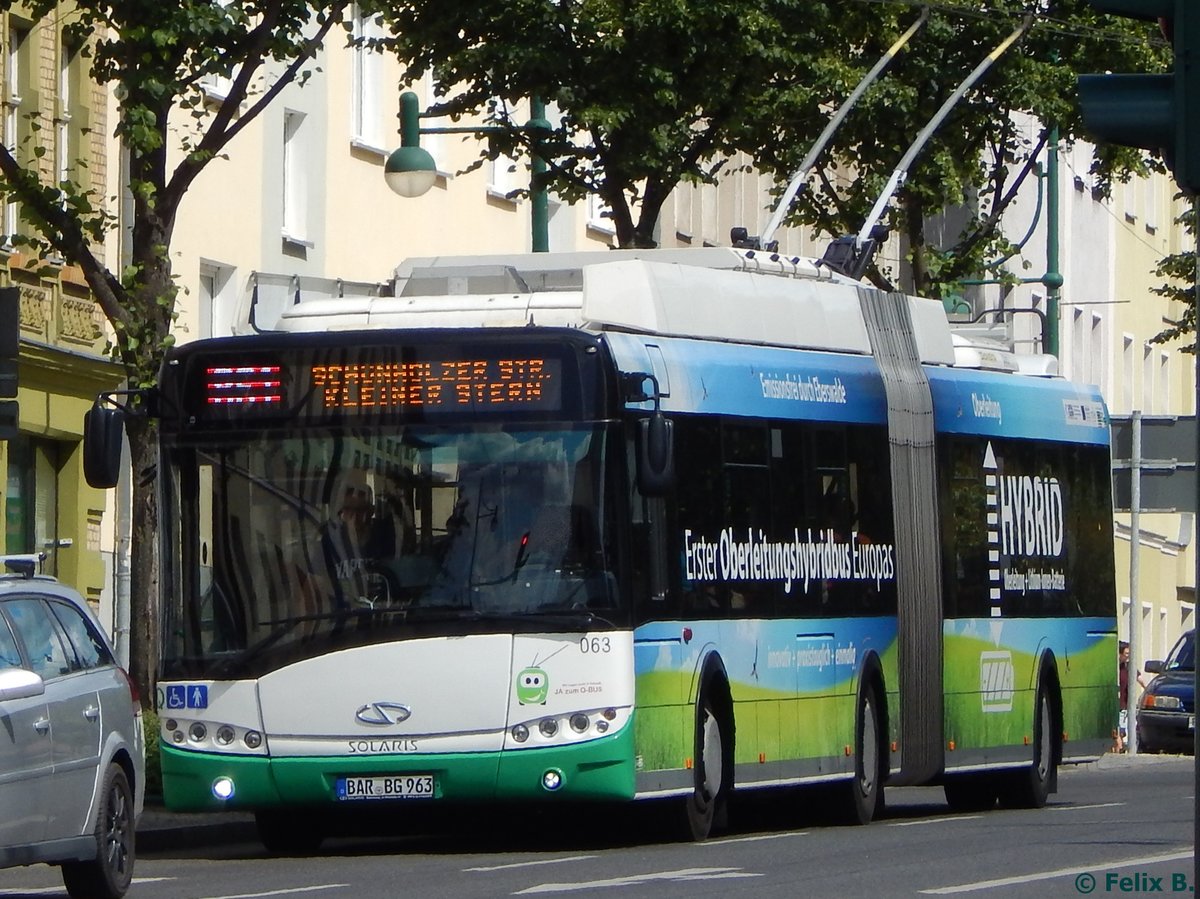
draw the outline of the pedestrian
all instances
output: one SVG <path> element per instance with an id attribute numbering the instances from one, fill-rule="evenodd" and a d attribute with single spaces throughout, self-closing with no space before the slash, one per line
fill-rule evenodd
<path id="1" fill-rule="evenodd" d="M 1126 751 L 1126 743 L 1128 723 L 1129 679 L 1130 645 L 1127 641 L 1119 641 L 1118 688 L 1119 708 L 1118 725 L 1113 751 L 1121 753 Z M 1140 670 L 1136 674 L 1136 680 L 1139 686 L 1143 688 L 1147 685 Z"/>

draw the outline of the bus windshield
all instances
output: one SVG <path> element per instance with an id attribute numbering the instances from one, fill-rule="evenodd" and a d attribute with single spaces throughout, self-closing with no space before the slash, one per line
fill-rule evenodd
<path id="1" fill-rule="evenodd" d="M 592 621 L 626 618 L 614 575 L 612 517 L 605 499 L 607 426 L 462 428 L 408 425 L 359 431 L 340 429 L 274 430 L 178 443 L 169 451 L 168 522 L 179 550 L 166 615 L 163 674 L 253 676 L 295 660 L 354 645 L 423 636 L 503 630 L 585 629 Z"/>

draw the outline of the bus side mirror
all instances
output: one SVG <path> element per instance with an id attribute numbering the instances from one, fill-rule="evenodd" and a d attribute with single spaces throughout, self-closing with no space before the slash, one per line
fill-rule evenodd
<path id="1" fill-rule="evenodd" d="M 638 422 L 638 488 L 645 497 L 663 496 L 672 489 L 675 483 L 673 422 L 657 411 L 650 416 Z"/>
<path id="2" fill-rule="evenodd" d="M 122 409 L 104 406 L 98 401 L 84 416 L 83 466 L 85 478 L 89 485 L 95 488 L 105 489 L 115 487 L 119 481 L 124 425 L 124 415 Z"/>

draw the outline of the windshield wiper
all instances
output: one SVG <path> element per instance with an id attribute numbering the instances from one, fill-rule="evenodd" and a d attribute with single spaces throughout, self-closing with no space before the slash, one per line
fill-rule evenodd
<path id="1" fill-rule="evenodd" d="M 266 624 L 275 624 L 276 626 L 271 632 L 232 657 L 219 661 L 213 668 L 214 673 L 235 670 L 247 661 L 276 643 L 301 624 L 314 621 L 342 619 L 355 614 L 353 610 L 341 610 L 333 612 L 298 616 L 293 618 L 262 622 Z"/>
<path id="2" fill-rule="evenodd" d="M 591 625 L 595 624 L 614 629 L 618 627 L 614 622 L 589 610 L 536 609 L 519 613 L 511 613 L 511 617 L 525 619 L 536 619 L 540 621 L 556 622 L 574 625 L 582 623 Z"/>

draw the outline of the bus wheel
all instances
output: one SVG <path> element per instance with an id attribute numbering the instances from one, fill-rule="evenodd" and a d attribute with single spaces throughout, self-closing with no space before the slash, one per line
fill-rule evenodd
<path id="1" fill-rule="evenodd" d="M 974 774 L 970 775 L 949 775 L 944 782 L 944 790 L 947 803 L 951 810 L 958 812 L 986 811 L 996 807 L 998 788 L 995 778 L 990 775 Z"/>
<path id="2" fill-rule="evenodd" d="M 686 800 L 687 829 L 684 836 L 694 841 L 702 841 L 708 838 L 716 821 L 722 816 L 725 799 L 724 780 L 725 742 L 721 721 L 714 708 L 707 689 L 699 705 L 696 724 L 694 776 L 695 785 L 693 793 Z"/>
<path id="3" fill-rule="evenodd" d="M 849 787 L 850 801 L 846 806 L 848 823 L 862 825 L 870 823 L 883 810 L 883 793 L 884 759 L 880 749 L 880 714 L 876 686 L 872 683 L 865 686 L 860 693 L 856 720 L 855 775 Z"/>
<path id="4" fill-rule="evenodd" d="M 255 813 L 256 825 L 260 840 L 270 853 L 284 855 L 306 855 L 315 852 L 324 840 L 324 835 L 311 816 L 299 813 L 295 810 L 263 810 Z"/>
<path id="5" fill-rule="evenodd" d="M 1057 750 L 1054 720 L 1045 680 L 1038 688 L 1033 738 L 1034 756 L 1031 764 L 1010 774 L 1000 794 L 1001 804 L 1009 808 L 1040 808 L 1045 805 L 1057 774 Z"/>

